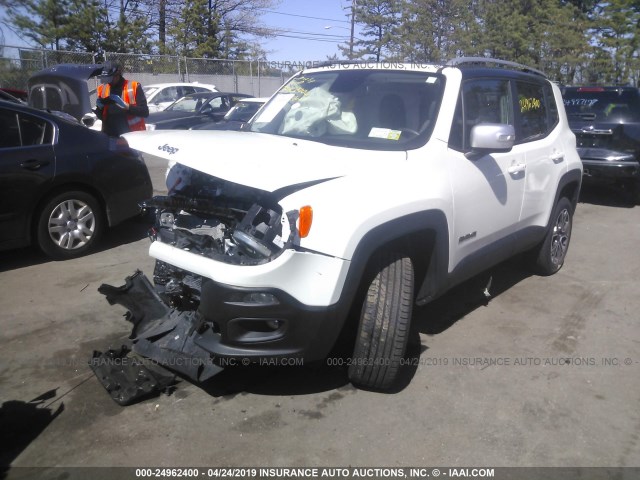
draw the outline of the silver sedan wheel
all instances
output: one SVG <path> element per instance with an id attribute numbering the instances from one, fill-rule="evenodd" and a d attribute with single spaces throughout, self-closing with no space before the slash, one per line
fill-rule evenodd
<path id="1" fill-rule="evenodd" d="M 571 231 L 571 216 L 568 210 L 565 207 L 559 214 L 554 225 L 551 243 L 551 260 L 554 265 L 562 265 L 564 261 L 568 249 Z"/>
<path id="2" fill-rule="evenodd" d="M 48 230 L 50 237 L 55 244 L 61 248 L 67 250 L 73 250 L 82 247 L 88 243 L 94 234 L 96 226 L 94 213 L 89 205 L 82 201 L 75 199 L 69 199 L 63 201 L 54 208 L 49 216 L 48 225 Z"/>

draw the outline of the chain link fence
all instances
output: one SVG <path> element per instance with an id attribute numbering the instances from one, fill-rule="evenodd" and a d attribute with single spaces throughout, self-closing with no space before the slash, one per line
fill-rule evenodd
<path id="1" fill-rule="evenodd" d="M 26 90 L 28 78 L 37 71 L 62 63 L 95 64 L 110 60 L 118 61 L 124 65 L 126 76 L 139 82 L 146 86 L 159 83 L 196 82 L 215 85 L 218 90 L 261 96 L 271 96 L 292 74 L 301 69 L 317 66 L 319 62 L 259 61 L 226 60 L 183 57 L 179 56 L 107 53 L 102 54 L 78 52 L 57 51 L 22 47 L 0 46 L 0 87 L 8 87 Z M 545 61 L 535 67 L 545 72 L 550 79 L 564 85 L 640 85 L 640 58 L 628 58 L 616 64 L 609 58 L 587 60 L 567 58 L 560 61 Z M 95 87 L 95 81 L 90 81 L 90 89 Z"/>
<path id="2" fill-rule="evenodd" d="M 215 85 L 218 90 L 223 91 L 248 94 L 259 97 L 270 96 L 297 70 L 290 68 L 274 68 L 270 65 L 274 62 L 193 58 L 165 55 L 123 54 L 106 52 L 102 54 L 78 52 L 55 51 L 22 47 L 5 46 L 0 48 L 0 86 L 26 90 L 28 78 L 38 71 L 61 63 L 98 64 L 108 60 L 117 61 L 124 66 L 125 76 L 139 82 L 144 86 L 161 83 L 195 82 Z M 287 66 L 295 64 L 287 62 Z"/>
<path id="3" fill-rule="evenodd" d="M 26 90 L 28 78 L 33 74 L 41 70 L 58 64 L 65 63 L 92 64 L 96 63 L 96 55 L 92 53 L 76 52 L 56 51 L 40 49 L 22 48 L 6 46 L 0 46 L 0 86 Z"/>

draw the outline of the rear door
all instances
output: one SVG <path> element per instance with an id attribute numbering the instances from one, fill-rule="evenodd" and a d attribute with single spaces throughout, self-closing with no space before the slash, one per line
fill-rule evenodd
<path id="1" fill-rule="evenodd" d="M 568 162 L 565 158 L 564 143 L 562 137 L 564 133 L 559 126 L 559 116 L 557 104 L 551 85 L 545 80 L 526 79 L 515 81 L 518 98 L 516 121 L 516 142 L 526 148 L 526 178 L 522 212 L 520 218 L 522 228 L 546 225 L 555 199 L 553 194 L 562 174 L 567 171 Z"/>
<path id="2" fill-rule="evenodd" d="M 0 181 L 0 247 L 24 244 L 28 239 L 28 225 L 40 191 L 54 178 L 56 165 L 53 146 L 54 128 L 50 122 L 40 117 L 1 106 L 0 111 Z"/>

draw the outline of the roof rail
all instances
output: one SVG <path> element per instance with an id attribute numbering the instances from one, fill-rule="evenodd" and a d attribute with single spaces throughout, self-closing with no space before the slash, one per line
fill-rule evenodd
<path id="1" fill-rule="evenodd" d="M 460 66 L 472 64 L 482 64 L 488 66 L 492 64 L 505 68 L 508 68 L 525 72 L 539 75 L 547 79 L 547 75 L 540 70 L 534 69 L 525 65 L 513 62 L 485 57 L 458 57 L 450 60 L 446 63 L 446 66 Z"/>

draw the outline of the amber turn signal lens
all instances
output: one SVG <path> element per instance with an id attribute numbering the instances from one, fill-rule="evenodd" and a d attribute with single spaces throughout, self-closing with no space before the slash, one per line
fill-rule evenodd
<path id="1" fill-rule="evenodd" d="M 304 206 L 299 210 L 298 228 L 299 234 L 301 238 L 307 237 L 311 228 L 313 217 L 313 210 L 311 206 Z"/>

